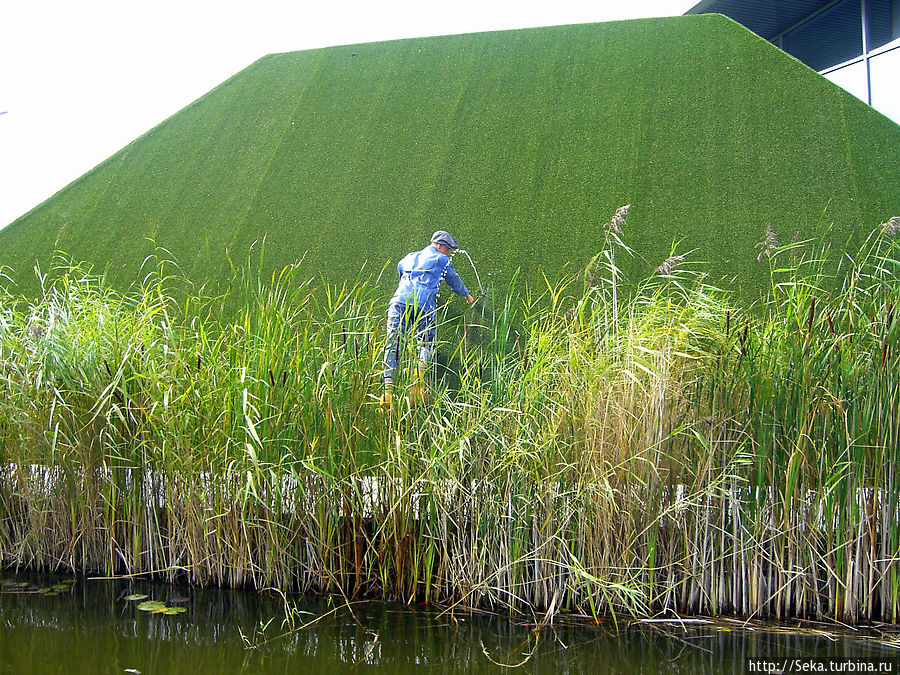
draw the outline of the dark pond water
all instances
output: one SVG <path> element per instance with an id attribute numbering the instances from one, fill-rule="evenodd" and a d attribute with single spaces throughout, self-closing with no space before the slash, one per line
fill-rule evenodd
<path id="1" fill-rule="evenodd" d="M 6 574 L 0 581 L 0 673 L 228 673 L 455 672 L 600 673 L 748 673 L 747 657 L 877 657 L 893 664 L 893 672 L 900 672 L 900 652 L 866 636 L 781 633 L 760 625 L 746 631 L 735 626 L 659 625 L 620 628 L 566 621 L 537 635 L 532 627 L 497 617 L 459 612 L 451 615 L 436 608 L 377 602 L 354 603 L 351 610 L 321 598 L 289 600 L 295 608 L 295 630 L 285 624 L 285 602 L 275 594 L 188 588 L 137 581 L 72 580 Z M 172 615 L 138 610 L 140 603 L 156 600 L 181 612 Z M 519 670 L 501 669 L 498 663 L 516 664 L 531 656 Z M 313 625 L 299 630 L 298 625 L 319 618 Z M 127 599 L 134 594 L 148 598 Z"/>

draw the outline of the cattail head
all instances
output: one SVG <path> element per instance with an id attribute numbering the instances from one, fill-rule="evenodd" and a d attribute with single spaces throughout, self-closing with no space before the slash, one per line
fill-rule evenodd
<path id="1" fill-rule="evenodd" d="M 659 266 L 655 268 L 655 272 L 660 275 L 669 275 L 673 273 L 682 262 L 686 259 L 686 255 L 673 255 L 668 258 Z"/>
<path id="2" fill-rule="evenodd" d="M 816 296 L 812 296 L 810 300 L 810 304 L 808 314 L 807 329 L 810 334 L 812 329 L 815 315 Z"/>
<path id="3" fill-rule="evenodd" d="M 773 253 L 778 247 L 778 241 L 776 236 L 772 229 L 770 224 L 767 223 L 764 238 L 756 244 L 755 248 L 762 249 L 757 258 L 759 262 L 766 258 L 770 258 Z"/>
<path id="4" fill-rule="evenodd" d="M 593 288 L 601 285 L 602 281 L 602 268 L 598 255 L 592 259 L 585 269 L 584 275 L 584 279 L 587 286 Z"/>
<path id="5" fill-rule="evenodd" d="M 879 226 L 881 234 L 893 238 L 900 232 L 900 216 L 894 216 Z"/>

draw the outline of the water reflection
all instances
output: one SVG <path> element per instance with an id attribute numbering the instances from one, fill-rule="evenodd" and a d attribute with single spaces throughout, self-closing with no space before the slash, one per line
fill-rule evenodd
<path id="1" fill-rule="evenodd" d="M 0 673 L 121 673 L 126 671 L 146 673 L 219 673 L 346 672 L 352 669 L 396 673 L 419 672 L 499 672 L 499 664 L 516 664 L 531 656 L 519 672 L 562 674 L 592 672 L 648 674 L 669 673 L 745 673 L 747 657 L 858 656 L 896 657 L 896 653 L 878 644 L 859 639 L 724 629 L 706 626 L 633 627 L 616 633 L 611 627 L 569 622 L 541 632 L 538 638 L 532 627 L 485 615 L 441 612 L 433 608 L 374 602 L 338 607 L 321 598 L 295 600 L 297 625 L 322 617 L 307 629 L 291 631 L 284 623 L 284 602 L 276 594 L 185 588 L 139 582 L 82 580 L 61 595 L 42 595 L 34 592 L 58 580 L 31 578 L 31 593 L 10 586 L 8 577 L 0 598 Z M 131 593 L 145 593 L 152 599 L 188 608 L 184 614 L 174 616 L 154 615 L 139 611 L 136 602 L 124 600 Z M 247 650 L 246 640 L 258 646 Z"/>

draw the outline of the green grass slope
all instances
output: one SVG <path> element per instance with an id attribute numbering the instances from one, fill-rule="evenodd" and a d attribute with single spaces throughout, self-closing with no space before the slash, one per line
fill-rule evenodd
<path id="1" fill-rule="evenodd" d="M 900 127 L 763 40 L 722 16 L 689 16 L 362 44 L 275 55 L 261 59 L 143 136 L 0 232 L 0 262 L 25 281 L 36 259 L 46 267 L 55 248 L 95 264 L 121 286 L 133 281 L 151 247 L 148 236 L 172 252 L 190 278 L 216 281 L 228 273 L 226 249 L 234 260 L 244 260 L 251 243 L 266 237 L 264 267 L 272 270 L 306 255 L 309 269 L 333 281 L 356 275 L 365 262 L 372 271 L 425 244 L 433 229 L 449 229 L 471 253 L 485 281 L 502 282 L 520 265 L 525 279 L 535 279 L 540 268 L 556 273 L 564 264 L 583 265 L 602 246 L 602 225 L 622 203 L 634 204 L 625 237 L 638 256 L 625 264 L 632 276 L 647 274 L 666 257 L 675 239 L 715 276 L 733 276 L 750 288 L 764 275 L 754 247 L 769 222 L 785 244 L 798 232 L 809 235 L 825 210 L 835 243 L 863 235 L 900 210 Z M 475 285 L 466 262 L 457 267 Z"/>

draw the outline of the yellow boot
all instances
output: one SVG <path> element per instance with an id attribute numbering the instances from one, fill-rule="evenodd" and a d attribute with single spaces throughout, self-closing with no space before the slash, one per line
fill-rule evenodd
<path id="1" fill-rule="evenodd" d="M 410 389 L 410 401 L 412 405 L 420 405 L 425 403 L 427 399 L 427 394 L 424 385 L 420 383 L 415 383 Z"/>
<path id="2" fill-rule="evenodd" d="M 424 404 L 427 400 L 427 390 L 424 381 L 424 377 L 422 371 L 417 369 L 414 382 L 410 389 L 410 403 L 413 405 L 419 405 Z"/>
<path id="3" fill-rule="evenodd" d="M 392 400 L 393 398 L 391 390 L 385 390 L 381 396 L 378 401 L 380 411 L 384 414 L 390 414 L 392 407 Z"/>

